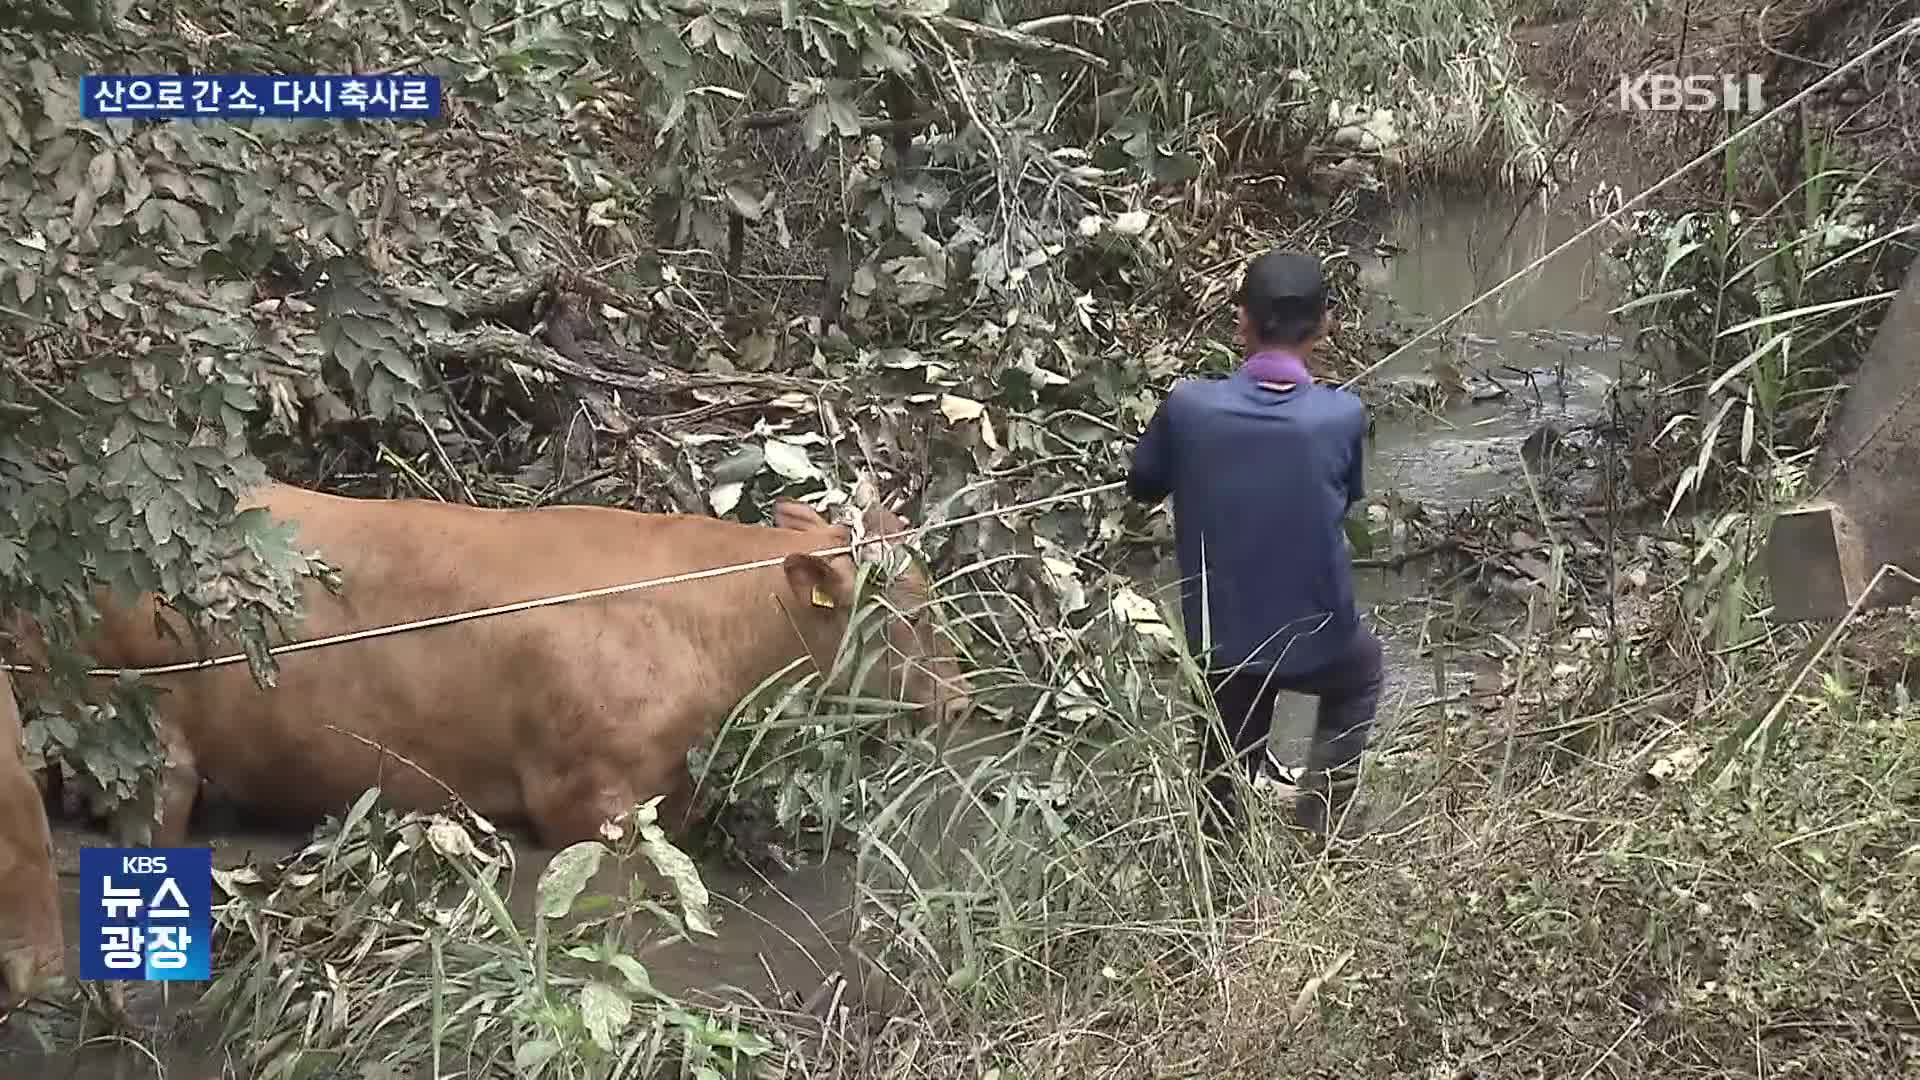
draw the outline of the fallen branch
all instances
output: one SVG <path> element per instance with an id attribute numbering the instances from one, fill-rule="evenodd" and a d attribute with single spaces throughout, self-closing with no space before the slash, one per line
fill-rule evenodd
<path id="1" fill-rule="evenodd" d="M 950 119 L 944 112 L 929 112 L 903 120 L 887 119 L 859 120 L 861 134 L 888 135 L 901 132 L 916 133 L 942 121 Z M 774 109 L 740 115 L 731 122 L 733 127 L 744 130 L 764 130 L 798 123 L 805 119 L 808 110 L 791 107 L 783 107 Z"/>
<path id="2" fill-rule="evenodd" d="M 390 758 L 412 769 L 422 777 L 438 786 L 445 793 L 452 804 L 470 813 L 474 812 L 462 797 L 448 784 L 410 758 L 376 741 L 330 723 L 325 725 L 327 729 L 355 740 L 372 749 L 383 758 Z"/>
<path id="3" fill-rule="evenodd" d="M 596 302 L 637 311 L 644 306 L 643 300 L 625 295 L 597 276 L 567 269 L 552 269 L 543 272 L 518 276 L 473 294 L 449 298 L 448 309 L 456 325 L 463 327 L 479 321 L 492 320 L 523 330 L 532 329 L 540 299 L 549 295 L 579 294 Z"/>
<path id="4" fill-rule="evenodd" d="M 663 366 L 642 372 L 616 370 L 568 358 L 552 348 L 515 331 L 491 327 L 482 327 L 428 339 L 425 344 L 429 357 L 439 364 L 451 360 L 469 364 L 479 361 L 504 361 L 543 371 L 565 379 L 660 396 L 696 390 L 738 386 L 749 386 L 776 392 L 813 391 L 816 387 L 807 380 L 775 375 L 743 373 L 727 374 L 690 373 Z"/>
<path id="5" fill-rule="evenodd" d="M 930 15 L 887 5 L 876 5 L 865 12 L 887 19 L 924 21 L 938 30 L 990 43 L 1015 52 L 1061 55 L 1102 70 L 1110 67 L 1105 59 L 1082 48 L 1017 30 L 993 27 L 969 20 L 947 15 Z M 783 25 L 790 16 L 787 5 L 777 0 L 751 0 L 739 7 L 725 8 L 726 14 L 758 23 Z M 689 0 L 669 6 L 690 18 L 716 11 L 716 7 L 705 0 Z"/>
<path id="6" fill-rule="evenodd" d="M 663 488 L 673 504 L 685 515 L 706 516 L 707 510 L 698 492 L 673 464 L 652 443 L 646 434 L 640 434 L 631 443 L 635 459 L 635 492 Z"/>
<path id="7" fill-rule="evenodd" d="M 1356 569 L 1368 569 L 1401 570 L 1410 562 L 1457 550 L 1461 543 L 1456 539 L 1448 539 L 1421 548 L 1405 551 L 1391 557 L 1367 558 L 1354 558 L 1350 564 Z"/>

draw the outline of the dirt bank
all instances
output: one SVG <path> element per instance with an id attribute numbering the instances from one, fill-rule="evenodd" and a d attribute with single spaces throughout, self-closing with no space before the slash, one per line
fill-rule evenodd
<path id="1" fill-rule="evenodd" d="M 1622 112 L 1619 101 L 1620 77 L 1648 72 L 1722 76 L 1762 75 L 1764 103 L 1770 107 L 1791 97 L 1920 15 L 1920 5 L 1909 0 L 1873 0 L 1863 3 L 1817 0 L 1767 5 L 1699 0 L 1685 5 L 1659 7 L 1640 19 L 1630 5 L 1607 5 L 1523 24 L 1514 33 L 1529 80 L 1568 110 L 1580 132 L 1569 148 L 1588 157 L 1588 169 L 1610 175 L 1645 168 L 1658 175 L 1679 166 L 1727 134 L 1729 121 L 1745 123 L 1751 116 L 1714 111 L 1680 113 Z M 1788 190 L 1802 178 L 1796 163 L 1805 137 L 1826 135 L 1849 156 L 1909 185 L 1920 178 L 1920 69 L 1912 63 L 1913 40 L 1889 48 L 1821 90 L 1769 126 L 1757 140 L 1776 175 L 1767 179 L 1764 169 L 1742 172 L 1756 196 L 1772 185 Z M 1666 197 L 1678 201 L 1722 182 L 1716 169 L 1702 169 L 1688 185 L 1680 185 Z"/>

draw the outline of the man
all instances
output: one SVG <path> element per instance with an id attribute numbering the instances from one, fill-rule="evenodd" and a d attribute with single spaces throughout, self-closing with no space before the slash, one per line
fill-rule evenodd
<path id="1" fill-rule="evenodd" d="M 1313 384 L 1307 363 L 1332 326 L 1325 279 L 1316 257 L 1274 250 L 1249 265 L 1238 298 L 1239 331 L 1250 353 L 1241 368 L 1224 380 L 1183 380 L 1174 386 L 1136 445 L 1128 486 L 1133 498 L 1150 504 L 1172 495 L 1185 627 L 1190 650 L 1206 671 L 1224 733 L 1207 724 L 1200 737 L 1208 800 L 1203 819 L 1209 835 L 1219 836 L 1239 816 L 1229 762 L 1250 779 L 1264 758 L 1274 702 L 1282 690 L 1318 696 L 1316 731 L 1295 808 L 1296 822 L 1319 836 L 1342 817 L 1356 785 L 1358 760 L 1369 739 L 1383 678 L 1382 649 L 1357 612 L 1343 524 L 1350 507 L 1363 495 L 1362 462 L 1367 419 L 1363 402 L 1343 389 Z"/>

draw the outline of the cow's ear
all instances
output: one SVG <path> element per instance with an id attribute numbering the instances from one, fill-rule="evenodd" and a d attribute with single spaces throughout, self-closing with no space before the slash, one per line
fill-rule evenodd
<path id="1" fill-rule="evenodd" d="M 828 562 L 813 554 L 797 553 L 787 556 L 783 562 L 783 569 L 794 593 L 811 607 L 829 610 L 843 609 L 851 603 L 851 583 Z"/>
<path id="2" fill-rule="evenodd" d="M 802 531 L 827 528 L 829 524 L 820 514 L 811 507 L 796 500 L 782 498 L 776 501 L 772 509 L 772 520 L 775 527 Z"/>

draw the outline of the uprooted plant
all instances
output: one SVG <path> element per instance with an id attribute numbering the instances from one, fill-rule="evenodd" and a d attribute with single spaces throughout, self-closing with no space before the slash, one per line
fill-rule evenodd
<path id="1" fill-rule="evenodd" d="M 689 1007 L 655 986 L 643 962 L 644 946 L 696 934 L 712 936 L 707 892 L 690 858 L 664 838 L 651 801 L 603 830 L 606 841 L 582 841 L 555 854 L 540 874 L 529 921 L 515 918 L 508 905 L 516 863 L 511 846 L 491 825 L 468 811 L 397 814 L 378 804 L 378 789 L 369 789 L 345 816 L 317 831 L 311 843 L 273 867 L 218 871 L 216 979 L 196 1009 L 217 1023 L 222 1045 L 243 1049 L 246 1075 L 277 1079 L 315 1075 L 401 1075 L 410 1070 L 522 1078 L 652 1076 L 671 1066 L 685 1075 L 730 1076 L 772 1048 L 765 1037 L 729 1018 Z M 637 876 L 621 896 L 581 895 L 605 861 L 627 866 L 641 856 L 668 881 L 678 909 L 664 907 Z"/>

